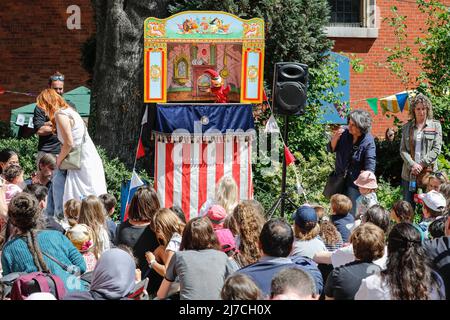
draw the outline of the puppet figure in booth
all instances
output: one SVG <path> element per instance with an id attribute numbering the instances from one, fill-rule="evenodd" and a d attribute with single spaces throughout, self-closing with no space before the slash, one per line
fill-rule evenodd
<path id="1" fill-rule="evenodd" d="M 212 69 L 208 69 L 204 71 L 207 73 L 211 76 L 211 87 L 210 89 L 213 94 L 215 94 L 216 98 L 216 103 L 227 103 L 228 101 L 228 95 L 231 89 L 230 85 L 224 86 L 222 77 L 220 76 L 218 72 Z"/>

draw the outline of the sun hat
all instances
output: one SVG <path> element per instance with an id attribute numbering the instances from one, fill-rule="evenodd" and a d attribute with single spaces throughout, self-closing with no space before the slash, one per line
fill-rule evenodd
<path id="1" fill-rule="evenodd" d="M 358 177 L 354 182 L 355 185 L 359 187 L 370 189 L 374 189 L 378 188 L 376 177 L 374 173 L 370 171 L 362 171 Z"/>
<path id="2" fill-rule="evenodd" d="M 88 226 L 84 224 L 77 224 L 66 231 L 66 236 L 80 252 L 85 252 L 92 248 L 93 246 L 92 233 L 92 229 Z"/>

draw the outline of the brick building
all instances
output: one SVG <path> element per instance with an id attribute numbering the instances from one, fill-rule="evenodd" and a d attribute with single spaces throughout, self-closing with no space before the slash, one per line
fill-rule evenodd
<path id="1" fill-rule="evenodd" d="M 390 7 L 397 6 L 399 15 L 407 15 L 408 45 L 413 48 L 413 53 L 417 53 L 418 49 L 414 42 L 415 38 L 422 35 L 420 28 L 424 28 L 425 15 L 420 13 L 414 0 L 329 0 L 332 8 L 331 22 L 327 32 L 328 36 L 335 41 L 333 52 L 355 53 L 355 58 L 361 58 L 366 70 L 360 74 L 350 70 L 350 103 L 352 108 L 358 108 L 368 110 L 374 117 L 374 122 L 372 133 L 377 136 L 384 136 L 385 129 L 392 125 L 393 121 L 382 114 L 380 109 L 376 117 L 364 99 L 375 97 L 381 98 L 406 90 L 405 86 L 385 68 L 376 64 L 385 62 L 389 53 L 384 50 L 385 47 L 394 47 L 395 41 L 392 28 L 383 19 L 391 16 Z M 421 68 L 416 64 L 410 64 L 406 66 L 413 80 L 419 73 Z M 401 120 L 407 120 L 407 112 L 398 115 Z M 450 0 L 442 0 L 446 5 L 450 6 Z"/>
<path id="2" fill-rule="evenodd" d="M 66 24 L 73 12 L 70 7 L 75 1 L 67 0 L 47 0 L 43 2 L 24 2 L 4 0 L 0 13 L 0 86 L 8 90 L 37 93 L 46 86 L 47 77 L 57 69 L 66 75 L 66 91 L 85 84 L 90 77 L 82 67 L 80 61 L 80 47 L 96 29 L 90 0 L 77 0 L 76 4 L 80 10 L 81 29 L 69 29 Z M 364 72 L 360 74 L 350 71 L 350 99 L 352 108 L 363 108 L 373 114 L 364 99 L 374 97 L 382 97 L 406 90 L 402 83 L 386 69 L 376 65 L 375 63 L 384 62 L 388 54 L 383 47 L 392 47 L 395 41 L 392 30 L 382 19 L 390 15 L 390 6 L 397 6 L 400 14 L 409 16 L 407 22 L 410 45 L 417 51 L 414 41 L 415 37 L 420 35 L 420 29 L 423 25 L 424 17 L 418 10 L 414 0 L 329 0 L 332 7 L 332 21 L 327 31 L 329 37 L 335 41 L 334 52 L 354 53 L 356 58 L 362 58 L 366 67 Z M 0 94 L 0 121 L 9 121 L 10 110 L 34 101 L 34 98 L 20 95 Z M 388 119 L 380 113 L 374 119 L 373 133 L 378 136 L 383 136 L 386 128 L 392 125 L 392 119 Z M 407 68 L 414 77 L 420 71 L 417 65 L 412 65 Z M 405 121 L 407 115 L 401 113 L 400 118 Z M 446 4 L 450 5 L 450 0 L 443 0 Z"/>
<path id="3" fill-rule="evenodd" d="M 48 77 L 57 70 L 66 75 L 65 90 L 68 91 L 82 85 L 86 85 L 89 75 L 82 67 L 80 61 L 81 56 L 80 47 L 96 29 L 90 0 L 76 0 L 17 1 L 5 0 L 1 2 L 0 19 L 0 86 L 7 90 L 25 92 L 38 93 L 47 86 Z M 9 94 L 0 95 L 0 121 L 10 122 L 10 110 L 35 101 L 35 98 L 23 95 Z M 66 25 L 72 26 L 70 17 L 73 13 L 71 5 L 76 4 L 80 10 L 80 29 L 69 29 Z"/>

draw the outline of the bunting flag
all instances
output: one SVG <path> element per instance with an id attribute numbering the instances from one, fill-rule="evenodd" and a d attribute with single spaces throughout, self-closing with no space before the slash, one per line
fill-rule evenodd
<path id="1" fill-rule="evenodd" d="M 142 141 L 142 137 L 140 137 L 138 143 L 138 147 L 136 155 L 136 159 L 139 159 L 145 156 L 145 151 Z"/>
<path id="2" fill-rule="evenodd" d="M 264 133 L 280 133 L 280 130 L 278 125 L 273 115 L 271 115 L 268 120 L 265 127 Z"/>
<path id="3" fill-rule="evenodd" d="M 405 91 L 394 95 L 389 96 L 382 98 L 379 99 L 382 112 L 383 112 L 384 115 L 386 112 L 397 113 L 405 111 L 409 111 L 409 102 L 408 95 L 412 93 L 414 91 Z M 398 96 L 400 96 L 400 99 L 403 99 L 403 105 L 401 110 L 400 105 L 400 104 L 398 100 Z"/>
<path id="4" fill-rule="evenodd" d="M 121 211 L 122 218 L 122 222 L 126 221 L 128 218 L 128 213 L 129 205 L 134 194 L 137 190 L 137 189 L 145 184 L 140 178 L 137 174 L 135 170 L 133 170 L 132 176 L 129 185 L 128 190 L 123 190 L 122 194 L 127 194 L 127 196 L 125 206 L 122 205 L 122 213 Z"/>
<path id="5" fill-rule="evenodd" d="M 401 113 L 402 112 L 403 112 L 405 104 L 408 98 L 408 93 L 398 93 L 400 94 L 396 94 L 396 96 Z"/>
<path id="6" fill-rule="evenodd" d="M 292 154 L 287 146 L 285 144 L 284 148 L 284 152 L 286 164 L 288 166 L 293 163 L 294 163 L 296 159 L 295 158 Z"/>
<path id="7" fill-rule="evenodd" d="M 378 115 L 378 98 L 370 98 L 366 99 L 366 100 L 370 107 L 373 111 L 375 115 Z"/>
<path id="8" fill-rule="evenodd" d="M 148 108 L 146 105 L 145 110 L 141 123 L 141 126 L 147 123 L 148 113 Z"/>
<path id="9" fill-rule="evenodd" d="M 142 126 L 147 123 L 148 113 L 148 109 L 149 108 L 145 107 L 145 111 L 141 122 L 141 129 L 138 143 L 138 147 L 136 153 L 136 160 L 141 158 L 145 156 L 145 150 L 142 141 Z"/>

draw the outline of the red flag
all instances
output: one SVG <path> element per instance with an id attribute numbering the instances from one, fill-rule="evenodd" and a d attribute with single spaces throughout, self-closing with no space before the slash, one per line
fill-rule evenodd
<path id="1" fill-rule="evenodd" d="M 286 164 L 287 165 L 289 166 L 290 164 L 295 162 L 296 159 L 295 158 L 290 151 L 287 146 L 284 146 L 284 152 Z"/>
<path id="2" fill-rule="evenodd" d="M 136 156 L 136 159 L 139 159 L 145 156 L 145 151 L 144 146 L 143 146 L 141 137 L 140 136 L 138 144 L 138 148 Z"/>

